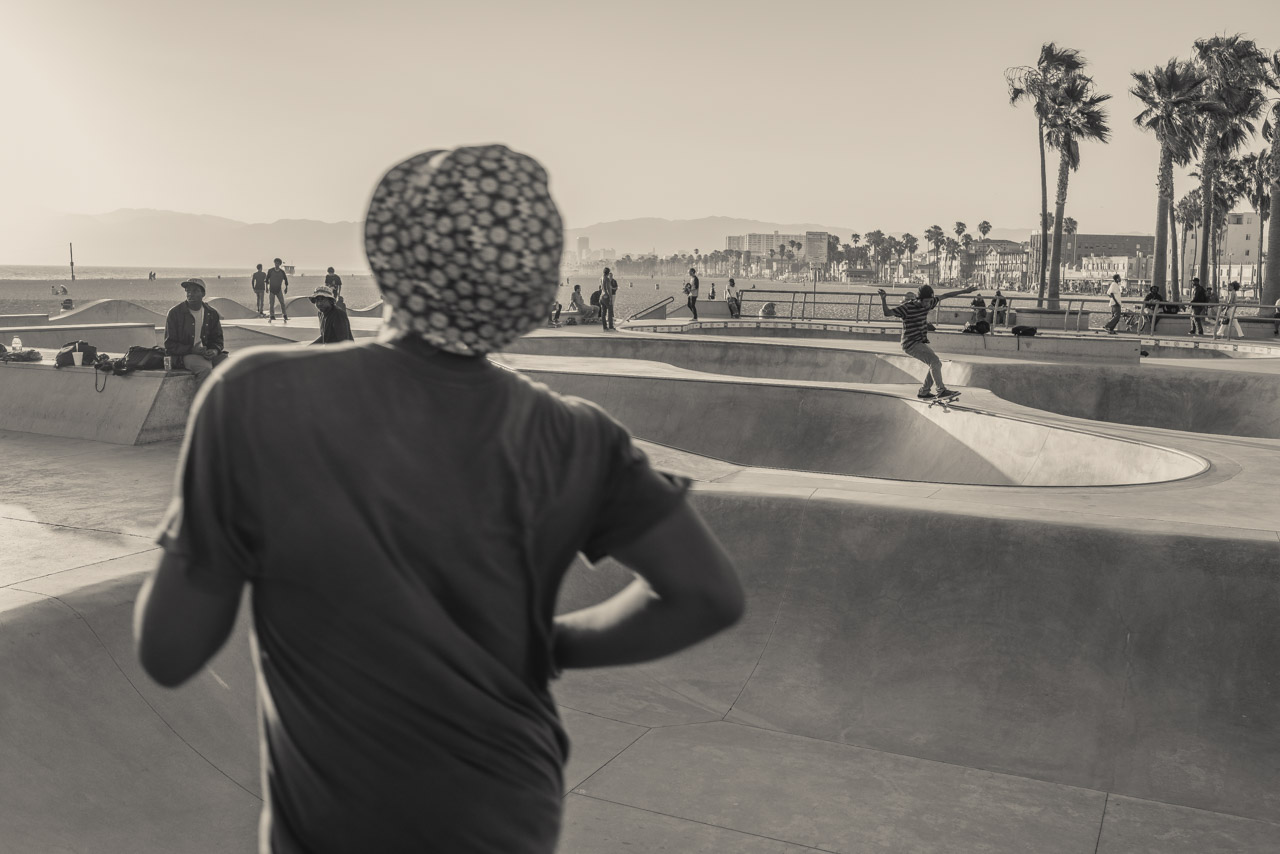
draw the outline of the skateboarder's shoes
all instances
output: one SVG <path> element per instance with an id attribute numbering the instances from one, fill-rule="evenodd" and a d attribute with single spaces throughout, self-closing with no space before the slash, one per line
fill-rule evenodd
<path id="1" fill-rule="evenodd" d="M 922 391 L 917 392 L 917 398 L 923 400 L 929 400 L 934 399 L 938 396 L 932 392 Z"/>
<path id="2" fill-rule="evenodd" d="M 939 391 L 935 397 L 939 400 L 945 400 L 955 398 L 960 396 L 960 392 L 948 389 Z"/>

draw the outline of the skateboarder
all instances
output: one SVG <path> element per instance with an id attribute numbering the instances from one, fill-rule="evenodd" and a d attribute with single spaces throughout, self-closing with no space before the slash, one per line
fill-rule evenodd
<path id="1" fill-rule="evenodd" d="M 593 403 L 560 395 L 487 358 L 542 323 L 556 288 L 564 234 L 541 164 L 501 144 L 419 154 L 391 169 L 375 189 L 364 226 L 368 262 L 389 308 L 383 335 L 337 347 L 252 347 L 215 373 L 195 401 L 179 463 L 177 487 L 159 538 L 165 553 L 137 599 L 137 655 L 148 675 L 174 686 L 202 670 L 232 630 L 246 584 L 251 586 L 262 760 L 261 850 L 279 852 L 419 852 L 552 854 L 560 831 L 568 741 L 548 682 L 562 669 L 634 664 L 670 654 L 729 626 L 744 610 L 733 563 L 685 497 L 688 481 L 657 472 L 621 425 Z M 579 551 L 595 562 L 609 554 L 637 575 L 622 591 L 595 605 L 555 616 L 556 593 Z M 493 233 L 537 235 L 518 260 L 473 236 L 482 215 Z"/>
<path id="2" fill-rule="evenodd" d="M 909 298 L 899 305 L 892 308 L 887 305 L 887 295 L 885 289 L 877 289 L 885 317 L 898 317 L 903 323 L 901 346 L 906 354 L 926 364 L 929 369 L 917 394 L 918 399 L 948 399 L 956 397 L 959 393 L 946 388 L 942 376 L 941 361 L 929 345 L 927 337 L 927 314 L 943 300 L 968 294 L 979 290 L 977 285 L 936 296 L 931 286 L 922 284 L 917 296 Z M 932 387 L 936 382 L 937 394 L 933 394 Z"/>
<path id="3" fill-rule="evenodd" d="M 267 272 L 267 281 L 269 289 L 269 303 L 270 313 L 269 320 L 275 320 L 275 306 L 278 298 L 284 321 L 288 322 L 288 317 L 284 297 L 288 290 L 288 279 L 286 271 L 282 269 L 282 259 L 275 257 L 272 269 Z"/>

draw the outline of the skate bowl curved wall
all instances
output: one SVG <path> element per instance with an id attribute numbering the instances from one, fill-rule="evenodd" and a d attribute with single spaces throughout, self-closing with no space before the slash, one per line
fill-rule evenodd
<path id="1" fill-rule="evenodd" d="M 564 789 L 649 780 L 619 791 L 665 791 L 675 778 L 725 798 L 712 804 L 729 824 L 747 824 L 760 772 L 734 766 L 735 749 L 715 741 L 731 734 L 785 733 L 803 738 L 778 741 L 793 748 L 814 738 L 833 756 L 844 745 L 953 764 L 979 775 L 1001 773 L 1134 797 L 1273 821 L 1280 820 L 1280 684 L 1271 676 L 1280 650 L 1280 557 L 1273 541 L 1233 537 L 1239 532 L 1134 532 L 1062 518 L 1053 522 L 922 508 L 884 496 L 808 497 L 703 485 L 690 498 L 735 559 L 747 593 L 748 612 L 739 626 L 677 656 L 635 667 L 569 672 L 553 686 L 574 743 Z M 228 645 L 182 689 L 166 690 L 149 681 L 137 664 L 130 625 L 135 594 L 158 554 L 154 551 L 0 588 L 0 798 L 4 803 L 6 851 L 98 852 L 252 850 L 261 802 L 253 670 L 247 636 L 248 602 Z M 631 581 L 631 573 L 607 560 L 594 568 L 575 564 L 560 592 L 561 612 L 599 601 Z M 671 737 L 689 745 L 675 754 L 658 750 Z M 679 815 L 686 805 L 634 804 Z M 922 535 L 947 549 L 919 549 Z"/>
<path id="2" fill-rule="evenodd" d="M 943 376 L 950 385 L 985 388 L 1009 402 L 1066 416 L 1138 426 L 1260 438 L 1280 438 L 1280 374 L 1259 372 L 1236 372 L 1165 365 L 1083 364 L 1066 361 L 962 361 L 943 357 Z M 845 348 L 758 341 L 750 338 L 734 341 L 682 335 L 643 336 L 626 334 L 609 337 L 559 335 L 525 336 L 505 352 L 536 355 L 628 358 L 657 361 L 683 368 L 742 377 L 861 383 L 915 383 L 921 381 L 927 368 L 904 354 L 871 352 Z"/>
<path id="3" fill-rule="evenodd" d="M 519 362 L 520 371 L 562 393 L 579 396 L 598 403 L 641 438 L 737 464 L 888 479 L 943 483 L 1058 487 L 1128 485 L 1179 480 L 1205 472 L 1209 464 L 1200 457 L 1171 448 L 955 407 L 947 409 L 897 395 L 863 390 L 767 383 L 738 383 L 719 380 L 558 371 Z"/>

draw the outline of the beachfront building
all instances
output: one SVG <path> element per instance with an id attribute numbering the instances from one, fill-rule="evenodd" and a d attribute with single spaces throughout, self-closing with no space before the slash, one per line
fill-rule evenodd
<path id="1" fill-rule="evenodd" d="M 780 247 L 794 252 L 793 242 L 800 244 L 800 249 L 796 253 L 796 258 L 817 264 L 826 264 L 828 260 L 829 233 L 822 231 L 811 231 L 803 233 L 781 233 L 776 231 L 772 233 L 750 233 L 745 235 L 725 236 L 725 250 L 749 252 L 756 258 L 768 258 L 770 250 L 777 251 Z"/>
<path id="2" fill-rule="evenodd" d="M 1233 281 L 1240 281 L 1244 295 L 1255 295 L 1262 278 L 1265 257 L 1263 253 L 1264 228 L 1259 215 L 1252 211 L 1228 213 L 1224 231 L 1219 235 L 1217 251 L 1217 279 L 1220 285 Z M 1181 235 L 1183 281 L 1190 281 L 1191 277 L 1198 275 L 1199 250 L 1198 228 L 1193 226 L 1185 232 L 1185 241 Z"/>
<path id="3" fill-rule="evenodd" d="M 972 282 L 986 288 L 1021 289 L 1025 287 L 1027 282 L 1028 247 L 1026 243 L 999 239 L 990 239 L 974 244 L 973 252 L 976 257 L 973 265 Z"/>
<path id="4" fill-rule="evenodd" d="M 590 260 L 590 244 L 589 237 L 585 236 L 581 236 L 577 238 L 577 253 L 579 260 L 584 261 Z"/>
<path id="5" fill-rule="evenodd" d="M 1116 264 L 1115 258 L 1150 258 L 1154 251 L 1155 235 L 1129 234 L 1097 234 L 1087 233 L 1067 234 L 1062 234 L 1061 267 L 1060 275 L 1063 282 L 1097 282 L 1097 275 L 1083 276 L 1085 260 L 1092 258 L 1089 262 L 1091 272 L 1102 270 L 1104 266 Z M 1029 242 L 1028 261 L 1029 281 L 1037 281 L 1040 267 L 1040 233 L 1033 230 Z M 1133 270 L 1135 285 L 1150 282 L 1150 261 L 1145 264 L 1125 265 L 1125 270 L 1112 269 L 1104 274 L 1107 282 L 1115 271 L 1125 276 L 1127 270 Z M 1050 235 L 1048 252 L 1052 253 L 1052 235 Z"/>

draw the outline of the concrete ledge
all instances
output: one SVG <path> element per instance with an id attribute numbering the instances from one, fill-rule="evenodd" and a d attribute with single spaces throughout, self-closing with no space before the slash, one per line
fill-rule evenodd
<path id="1" fill-rule="evenodd" d="M 15 327 L 24 327 L 41 326 L 46 325 L 49 321 L 49 316 L 42 314 L 23 314 L 19 315 L 0 315 L 0 328 Z"/>
<path id="2" fill-rule="evenodd" d="M 0 343 L 7 345 L 16 336 L 22 340 L 24 347 L 40 349 L 58 349 L 72 341 L 83 340 L 97 347 L 99 351 L 122 355 L 132 346 L 156 346 L 162 344 L 163 336 L 153 322 L 117 322 L 113 323 L 52 324 L 40 326 L 14 327 L 0 327 Z"/>
<path id="3" fill-rule="evenodd" d="M 134 445 L 181 438 L 195 391 L 195 376 L 187 372 L 140 371 L 121 377 L 105 374 L 89 367 L 54 368 L 51 360 L 37 363 L 0 362 L 0 428 L 60 437 L 88 439 L 115 444 Z"/>

